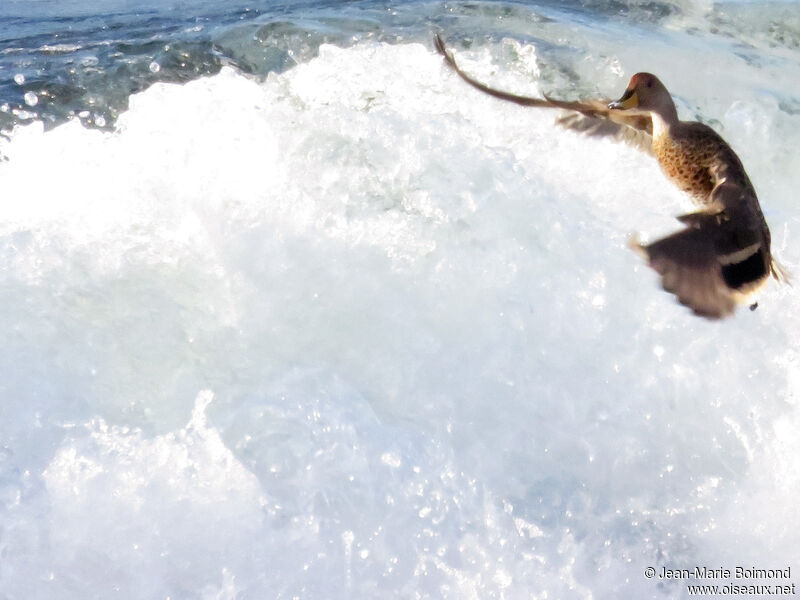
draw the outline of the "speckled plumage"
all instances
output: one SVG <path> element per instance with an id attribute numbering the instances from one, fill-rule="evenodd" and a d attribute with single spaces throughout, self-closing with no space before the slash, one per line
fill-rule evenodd
<path id="1" fill-rule="evenodd" d="M 691 196 L 698 204 L 703 205 L 707 203 L 714 185 L 708 171 L 719 155 L 726 153 L 727 145 L 707 127 L 687 129 L 685 139 L 676 139 L 666 133 L 653 138 L 653 147 L 654 153 L 665 174 L 677 187 Z"/>

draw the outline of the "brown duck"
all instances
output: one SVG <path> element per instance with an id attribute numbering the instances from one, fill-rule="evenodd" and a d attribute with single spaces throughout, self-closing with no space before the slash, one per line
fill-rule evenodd
<path id="1" fill-rule="evenodd" d="M 673 101 L 665 86 L 651 73 L 638 73 L 632 77 L 626 91 L 618 101 L 609 103 L 598 101 L 565 102 L 548 98 L 529 98 L 493 89 L 462 72 L 438 35 L 434 44 L 446 61 L 467 83 L 490 95 L 526 106 L 566 109 L 574 113 L 559 120 L 562 125 L 594 135 L 613 135 L 654 154 L 666 176 L 690 197 L 698 207 L 698 211 L 677 217 L 687 227 L 646 246 L 633 241 L 633 246 L 661 276 L 664 289 L 675 294 L 680 302 L 697 314 L 709 318 L 722 318 L 732 314 L 737 304 L 752 304 L 752 298 L 766 283 L 770 275 L 781 281 L 786 277 L 771 256 L 769 231 L 753 187 L 738 157 L 726 142 L 711 128 L 699 122 L 680 121 Z"/>

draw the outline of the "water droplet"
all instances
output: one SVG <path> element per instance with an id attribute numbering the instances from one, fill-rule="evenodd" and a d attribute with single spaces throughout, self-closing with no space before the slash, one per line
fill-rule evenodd
<path id="1" fill-rule="evenodd" d="M 20 85 L 24 84 L 26 79 L 25 78 L 24 74 L 20 73 L 19 73 L 14 76 L 14 81 L 19 85 Z"/>
<path id="2" fill-rule="evenodd" d="M 159 69 L 161 68 L 159 63 L 155 61 L 154 61 L 149 64 L 149 70 L 153 73 L 157 73 L 161 70 Z"/>
<path id="3" fill-rule="evenodd" d="M 402 464 L 402 458 L 398 454 L 390 452 L 386 452 L 381 455 L 381 460 L 384 464 L 393 468 L 399 468 Z"/>
<path id="4" fill-rule="evenodd" d="M 25 93 L 24 98 L 25 103 L 29 106 L 35 106 L 38 102 L 38 96 L 34 92 L 28 91 L 30 92 Z"/>

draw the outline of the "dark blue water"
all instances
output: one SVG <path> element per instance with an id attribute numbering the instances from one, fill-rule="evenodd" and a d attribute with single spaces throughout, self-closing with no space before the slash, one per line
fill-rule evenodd
<path id="1" fill-rule="evenodd" d="M 620 27 L 620 38 L 633 27 L 644 27 L 644 34 L 664 19 L 678 19 L 694 10 L 691 4 L 672 2 L 599 2 L 592 0 L 521 2 L 453 2 L 362 0 L 289 0 L 269 2 L 205 0 L 139 1 L 106 0 L 89 4 L 82 0 L 4 0 L 0 5 L 0 130 L 38 118 L 49 127 L 77 117 L 90 126 L 110 128 L 127 105 L 129 96 L 158 81 L 183 82 L 216 73 L 226 64 L 259 78 L 314 57 L 323 42 L 346 46 L 368 38 L 387 42 L 428 41 L 433 30 L 457 35 L 466 46 L 478 38 L 508 36 L 536 43 L 542 52 L 568 53 L 580 45 L 580 36 L 565 36 L 563 26 L 546 35 L 550 24 L 583 28 Z M 770 43 L 797 45 L 797 24 L 792 3 L 779 3 L 765 23 L 758 23 L 758 13 L 749 14 L 743 4 L 722 3 L 709 13 L 708 24 L 725 36 L 739 36 L 741 27 L 730 27 L 731 17 L 771 36 Z"/>
<path id="2" fill-rule="evenodd" d="M 82 2 L 26 2 L 14 0 L 0 5 L 0 119 L 2 126 L 36 117 L 52 125 L 77 116 L 89 124 L 111 126 L 118 113 L 126 108 L 129 95 L 145 88 L 156 81 L 182 82 L 218 72 L 223 64 L 231 64 L 245 72 L 262 76 L 271 71 L 281 71 L 315 51 L 322 42 L 351 43 L 367 35 L 380 36 L 384 27 L 379 20 L 388 15 L 390 10 L 383 2 L 223 2 L 212 0 L 161 2 L 103 2 L 99 5 Z"/>

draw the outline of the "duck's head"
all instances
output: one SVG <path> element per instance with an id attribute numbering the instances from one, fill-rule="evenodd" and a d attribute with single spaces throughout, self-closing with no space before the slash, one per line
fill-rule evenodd
<path id="1" fill-rule="evenodd" d="M 624 93 L 620 99 L 609 104 L 610 109 L 636 109 L 644 111 L 660 112 L 674 105 L 669 92 L 657 77 L 649 73 L 639 72 L 632 77 Z"/>

